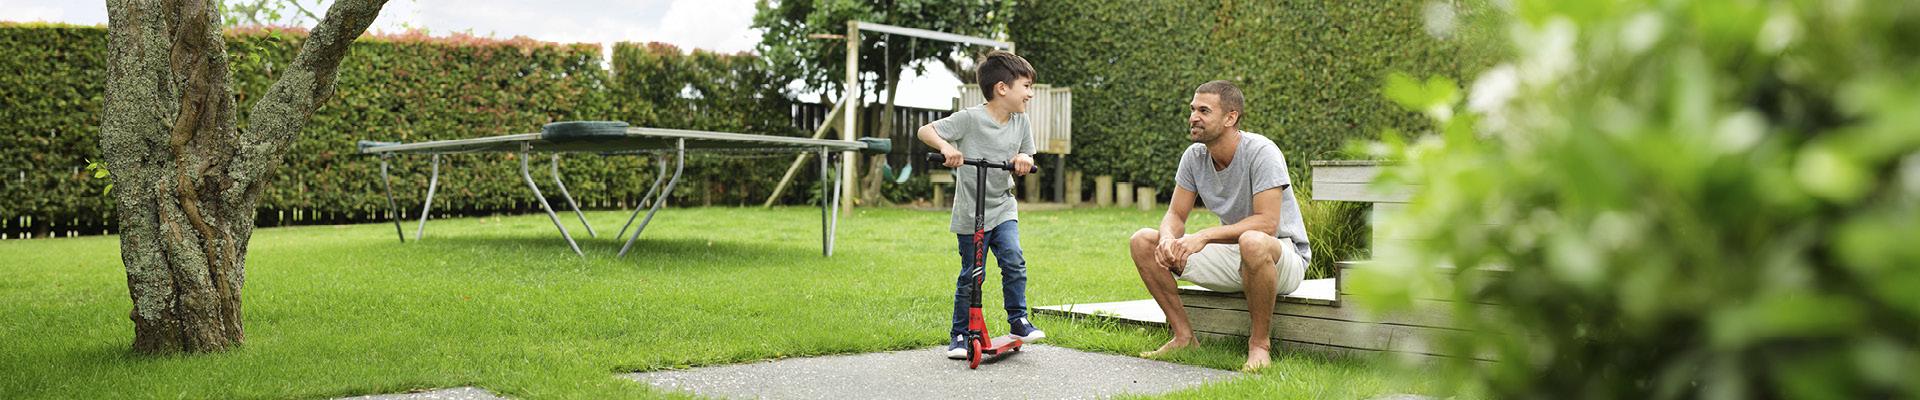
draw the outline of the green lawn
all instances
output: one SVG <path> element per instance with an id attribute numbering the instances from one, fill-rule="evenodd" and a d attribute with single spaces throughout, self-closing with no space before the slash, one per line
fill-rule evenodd
<path id="1" fill-rule="evenodd" d="M 818 208 L 665 209 L 627 259 L 614 258 L 620 244 L 609 238 L 627 215 L 616 211 L 589 213 L 603 237 L 583 240 L 586 259 L 570 254 L 544 215 L 430 221 L 425 242 L 397 243 L 391 224 L 259 229 L 251 246 L 245 291 L 246 345 L 230 353 L 179 357 L 131 356 L 130 305 L 116 237 L 0 241 L 0 398 L 319 398 L 473 385 L 516 398 L 650 398 L 671 395 L 615 376 L 619 373 L 801 356 L 922 348 L 942 344 L 958 260 L 944 212 L 863 208 L 843 217 L 836 256 L 819 256 Z M 1157 222 L 1158 213 L 1113 209 L 1023 212 L 1022 240 L 1029 262 L 1031 306 L 1146 298 L 1124 252 L 1124 239 L 1136 229 Z M 1368 362 L 1282 353 L 1274 367 L 1258 375 L 1175 393 L 1174 398 L 1359 398 L 1388 393 L 1435 392 L 1438 382 Z M 1040 317 L 1035 322 L 1050 333 L 1046 344 L 1130 355 L 1166 341 L 1164 330 Z M 1174 361 L 1216 368 L 1236 368 L 1244 359 L 1242 343 L 1213 342 Z M 998 296 L 989 296 L 989 319 L 999 321 Z M 586 236 L 575 220 L 565 215 L 575 234 Z"/>

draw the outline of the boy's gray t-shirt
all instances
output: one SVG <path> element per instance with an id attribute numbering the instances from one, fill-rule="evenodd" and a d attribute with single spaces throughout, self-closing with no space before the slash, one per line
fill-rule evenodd
<path id="1" fill-rule="evenodd" d="M 1241 138 L 1232 160 L 1224 170 L 1215 170 L 1206 145 L 1198 143 L 1191 145 L 1183 155 L 1176 173 L 1176 183 L 1182 188 L 1196 193 L 1203 205 L 1218 215 L 1223 225 L 1236 223 L 1252 214 L 1252 198 L 1255 193 L 1274 188 L 1282 188 L 1282 201 L 1276 237 L 1289 238 L 1304 261 L 1311 261 L 1311 250 L 1300 210 L 1290 183 L 1290 176 L 1284 155 L 1272 141 L 1262 135 L 1240 131 Z"/>
<path id="2" fill-rule="evenodd" d="M 1005 124 L 995 121 L 983 104 L 964 109 L 932 123 L 938 135 L 970 159 L 982 159 L 998 162 L 1009 162 L 1015 154 L 1034 154 L 1035 145 L 1029 121 L 1025 113 L 1013 113 Z M 1007 221 L 1018 219 L 1016 201 L 1011 192 L 1014 182 L 1010 171 L 998 169 L 987 169 L 984 220 L 984 228 L 989 230 Z M 976 175 L 981 168 L 964 165 L 954 170 L 955 186 L 950 229 L 955 234 L 972 234 L 974 230 L 975 195 Z"/>

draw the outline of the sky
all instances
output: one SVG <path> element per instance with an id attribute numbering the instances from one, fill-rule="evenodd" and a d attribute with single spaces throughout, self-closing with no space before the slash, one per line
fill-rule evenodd
<path id="1" fill-rule="evenodd" d="M 409 27 L 424 28 L 436 36 L 459 32 L 502 38 L 524 36 L 538 40 L 568 43 L 599 43 L 604 46 L 619 41 L 670 43 L 685 49 L 695 48 L 723 52 L 752 51 L 762 34 L 750 27 L 755 10 L 754 0 L 541 0 L 537 1 L 481 0 L 390 0 L 372 26 L 372 31 L 399 32 Z M 0 0 L 0 20 L 59 22 L 87 25 L 107 23 L 105 1 L 55 0 Z M 933 67 L 924 77 L 908 72 L 903 78 L 898 101 L 901 105 L 948 109 L 960 83 L 941 68 Z M 804 101 L 817 101 L 819 95 L 793 88 L 788 91 Z M 303 4 L 314 5 L 314 0 L 302 0 Z M 312 10 L 323 15 L 323 7 Z"/>

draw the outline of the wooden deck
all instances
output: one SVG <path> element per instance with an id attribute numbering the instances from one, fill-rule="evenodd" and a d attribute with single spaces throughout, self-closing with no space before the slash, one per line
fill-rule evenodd
<path id="1" fill-rule="evenodd" d="M 1276 298 L 1270 334 L 1280 349 L 1348 355 L 1386 356 L 1422 360 L 1463 357 L 1489 362 L 1496 360 L 1492 354 L 1461 354 L 1441 344 L 1448 336 L 1484 334 L 1464 330 L 1455 317 L 1458 310 L 1469 309 L 1478 312 L 1501 312 L 1498 305 L 1478 304 L 1466 309 L 1448 299 L 1416 299 L 1411 310 L 1389 313 L 1374 313 L 1367 306 L 1369 298 L 1346 291 L 1349 270 L 1366 267 L 1366 261 L 1341 261 L 1332 278 L 1307 280 L 1294 292 Z M 1361 161 L 1318 161 L 1311 163 L 1314 170 L 1314 200 L 1371 203 L 1370 225 L 1405 207 L 1413 188 L 1372 185 L 1383 164 Z M 1195 286 L 1180 287 L 1180 298 L 1198 336 L 1244 338 L 1249 334 L 1250 325 L 1246 299 L 1242 294 L 1216 292 Z M 1036 313 L 1081 318 L 1105 318 L 1125 323 L 1165 327 L 1165 317 L 1151 299 L 1122 302 L 1036 307 Z M 1377 258 L 1386 258 L 1415 244 L 1404 235 L 1383 231 L 1375 224 L 1371 253 Z"/>
<path id="2" fill-rule="evenodd" d="M 1281 296 L 1274 307 L 1270 334 L 1277 347 L 1291 350 L 1349 355 L 1382 355 L 1419 359 L 1461 356 L 1439 344 L 1440 338 L 1471 333 L 1460 329 L 1454 319 L 1455 307 L 1449 300 L 1417 299 L 1412 310 L 1390 313 L 1376 313 L 1364 306 L 1367 298 L 1344 291 L 1338 283 L 1349 269 L 1362 264 L 1343 262 L 1335 278 L 1311 280 L 1325 283 L 1315 286 L 1322 293 L 1308 293 L 1305 285 L 1293 295 Z M 1244 338 L 1249 335 L 1250 321 L 1245 297 L 1240 293 L 1220 293 L 1196 287 L 1182 287 L 1181 298 L 1196 334 L 1202 336 Z M 1482 360 L 1493 360 L 1490 354 L 1473 354 L 1466 357 Z"/>

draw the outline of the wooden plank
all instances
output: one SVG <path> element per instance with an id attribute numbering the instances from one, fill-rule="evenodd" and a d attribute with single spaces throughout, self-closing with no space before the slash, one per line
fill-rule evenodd
<path id="1" fill-rule="evenodd" d="M 1458 329 L 1461 325 L 1455 319 L 1454 303 L 1447 301 L 1424 299 L 1415 299 L 1412 309 L 1385 313 L 1375 312 L 1363 305 L 1363 301 L 1353 296 L 1346 296 L 1340 306 L 1329 306 L 1289 303 L 1277 303 L 1272 313 L 1279 315 L 1325 319 L 1354 322 Z M 1242 312 L 1247 312 L 1247 303 L 1242 299 L 1211 296 L 1182 296 L 1183 305 L 1194 308 L 1203 308 Z"/>
<path id="2" fill-rule="evenodd" d="M 1312 343 L 1360 349 L 1385 350 L 1390 339 L 1382 331 L 1373 329 L 1367 324 L 1339 323 L 1321 323 L 1311 318 L 1300 318 L 1306 321 L 1295 321 L 1290 317 L 1280 316 L 1272 321 L 1270 337 Z M 1244 337 L 1249 335 L 1250 324 L 1245 312 L 1188 307 L 1185 310 L 1189 316 L 1191 327 L 1197 332 L 1207 332 L 1225 335 Z"/>
<path id="3" fill-rule="evenodd" d="M 1385 358 L 1400 362 L 1421 365 L 1438 365 L 1457 358 L 1453 357 L 1363 349 L 1356 349 L 1280 339 L 1274 339 L 1274 345 L 1277 351 L 1311 354 L 1334 357 L 1353 358 Z M 1220 340 L 1224 341 L 1245 340 L 1245 337 L 1218 334 L 1206 332 L 1196 332 L 1196 337 L 1208 340 Z M 1491 365 L 1494 361 L 1473 359 L 1476 364 Z"/>
<path id="4" fill-rule="evenodd" d="M 1347 348 L 1443 356 L 1459 356 L 1440 344 L 1443 339 L 1472 333 L 1460 330 L 1343 321 L 1276 314 L 1272 321 L 1270 335 L 1276 339 Z M 1194 331 L 1241 337 L 1248 336 L 1249 323 L 1245 311 L 1236 311 L 1189 307 L 1187 311 Z M 1492 360 L 1491 355 L 1481 354 L 1470 358 Z"/>
<path id="5" fill-rule="evenodd" d="M 1389 166 L 1399 164 L 1395 161 L 1385 160 L 1315 160 L 1309 162 L 1309 166 L 1314 167 L 1347 166 Z"/>
<path id="6" fill-rule="evenodd" d="M 904 27 L 861 21 L 856 21 L 852 23 L 855 29 L 943 41 L 979 45 L 1009 50 L 1013 49 L 1014 43 L 984 38 L 916 28 Z"/>
<path id="7" fill-rule="evenodd" d="M 1312 182 L 1317 186 L 1322 183 L 1370 183 L 1381 173 L 1382 167 L 1369 165 L 1359 166 L 1335 165 L 1327 166 L 1312 166 Z"/>
<path id="8" fill-rule="evenodd" d="M 1355 183 L 1327 182 L 1325 183 L 1315 183 L 1312 189 L 1313 200 L 1332 201 L 1344 201 L 1378 203 L 1407 203 L 1417 186 L 1410 185 L 1375 188 L 1370 183 Z"/>
<path id="9" fill-rule="evenodd" d="M 1323 305 L 1338 305 L 1338 278 L 1323 278 L 1303 281 L 1300 287 L 1293 292 L 1283 295 L 1277 296 L 1276 302 L 1283 303 L 1289 303 Z M 1178 289 L 1183 298 L 1190 296 L 1211 296 L 1238 299 L 1244 299 L 1244 294 L 1236 292 L 1232 293 L 1214 291 L 1197 286 L 1183 286 Z"/>

